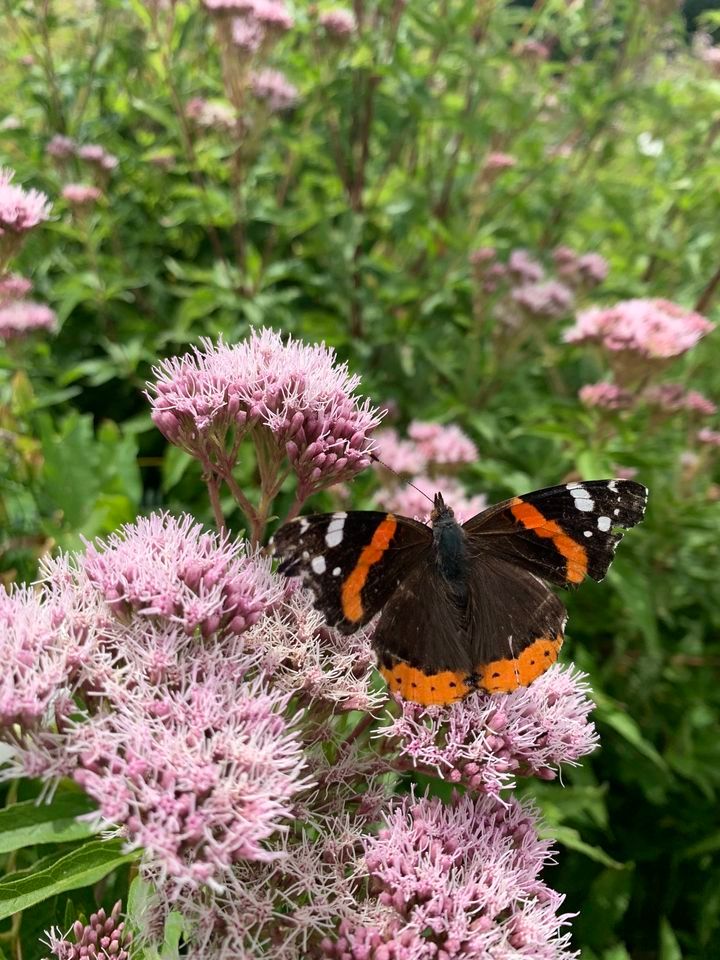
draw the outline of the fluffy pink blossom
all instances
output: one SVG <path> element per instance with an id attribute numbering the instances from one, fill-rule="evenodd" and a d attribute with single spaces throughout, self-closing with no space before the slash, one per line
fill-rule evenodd
<path id="1" fill-rule="evenodd" d="M 604 257 L 597 253 L 579 254 L 564 245 L 555 249 L 553 255 L 559 276 L 566 282 L 574 286 L 587 287 L 595 286 L 602 282 L 606 279 L 609 267 Z"/>
<path id="2" fill-rule="evenodd" d="M 522 283 L 538 283 L 544 276 L 544 271 L 540 263 L 531 257 L 527 250 L 518 249 L 511 252 L 507 265 L 507 271 L 514 279 Z"/>
<path id="3" fill-rule="evenodd" d="M 46 153 L 55 159 L 66 159 L 75 155 L 78 146 L 72 138 L 59 134 L 55 134 L 51 139 L 46 146 Z"/>
<path id="4" fill-rule="evenodd" d="M 212 100 L 207 100 L 201 97 L 193 97 L 185 104 L 185 113 L 188 118 L 199 127 L 224 131 L 233 129 L 237 121 L 237 116 L 231 105 L 222 101 Z"/>
<path id="5" fill-rule="evenodd" d="M 5 259 L 17 252 L 23 235 L 41 222 L 48 219 L 51 207 L 48 197 L 43 193 L 34 189 L 27 190 L 13 183 L 14 171 L 6 168 L 0 168 L 0 260 Z"/>
<path id="6" fill-rule="evenodd" d="M 502 152 L 496 151 L 488 154 L 485 161 L 484 170 L 493 173 L 498 173 L 516 166 L 518 161 L 514 156 Z"/>
<path id="7" fill-rule="evenodd" d="M 711 446 L 720 447 L 720 431 L 708 428 L 704 428 L 697 432 L 697 439 L 700 443 Z"/>
<path id="8" fill-rule="evenodd" d="M 99 188 L 92 185 L 80 183 L 71 183 L 64 186 L 61 194 L 62 198 L 74 206 L 87 206 L 96 203 L 102 196 L 102 192 Z"/>
<path id="9" fill-rule="evenodd" d="M 122 904 L 119 900 L 108 916 L 103 908 L 90 915 L 89 922 L 75 921 L 69 934 L 63 935 L 54 927 L 46 933 L 46 942 L 50 949 L 52 956 L 61 960 L 84 960 L 89 957 L 108 958 L 115 960 L 130 960 L 129 948 L 133 939 L 132 934 L 125 926 L 125 922 L 120 920 Z"/>
<path id="10" fill-rule="evenodd" d="M 288 81 L 284 74 L 272 68 L 264 68 L 251 74 L 250 83 L 251 89 L 256 98 L 264 102 L 270 111 L 275 112 L 283 111 L 295 106 L 299 99 L 298 89 Z"/>
<path id="11" fill-rule="evenodd" d="M 693 390 L 687 391 L 679 384 L 663 384 L 646 388 L 642 396 L 647 404 L 667 413 L 687 412 L 705 416 L 714 415 L 717 411 L 717 405 L 698 391 Z"/>
<path id="12" fill-rule="evenodd" d="M 334 8 L 320 13 L 318 21 L 322 28 L 331 36 L 337 39 L 344 39 L 352 35 L 357 30 L 357 22 L 354 14 L 351 10 L 344 8 Z"/>
<path id="13" fill-rule="evenodd" d="M 562 764 L 576 765 L 579 759 L 593 751 L 599 742 L 594 727 L 588 718 L 594 706 L 589 697 L 590 690 L 584 675 L 570 667 L 554 665 L 530 685 L 502 695 L 492 695 L 479 691 L 449 707 L 426 707 L 400 700 L 401 713 L 377 734 L 391 741 L 398 753 L 420 768 L 436 770 L 445 780 L 496 795 L 512 783 L 515 775 L 534 775 L 546 779 L 554 779 L 556 768 Z"/>
<path id="14" fill-rule="evenodd" d="M 274 833 L 286 831 L 294 795 L 307 788 L 301 740 L 283 715 L 290 695 L 268 689 L 261 680 L 243 679 L 252 664 L 238 649 L 233 656 L 219 649 L 197 650 L 173 686 L 140 686 L 114 698 L 113 710 L 77 723 L 67 748 L 79 761 L 73 777 L 98 804 L 102 820 L 123 826 L 129 847 L 145 847 L 145 857 L 179 888 L 200 883 L 222 884 L 225 874 L 238 859 L 274 859 L 278 854 L 265 843 Z"/>
<path id="15" fill-rule="evenodd" d="M 204 637 L 222 628 L 240 634 L 254 624 L 279 595 L 278 585 L 270 573 L 269 562 L 244 551 L 242 543 L 203 531 L 202 526 L 187 515 L 176 519 L 168 514 L 155 514 L 123 527 L 120 533 L 88 546 L 81 562 L 85 573 L 120 617 L 134 611 L 149 617 L 160 617 L 181 625 L 189 633 L 199 630 Z"/>
<path id="16" fill-rule="evenodd" d="M 470 252 L 468 259 L 471 266 L 478 268 L 484 268 L 486 264 L 493 262 L 496 258 L 497 252 L 494 247 L 481 247 L 475 249 Z"/>
<path id="17" fill-rule="evenodd" d="M 266 39 L 266 32 L 263 26 L 258 20 L 248 17 L 238 17 L 233 19 L 231 33 L 233 43 L 236 47 L 249 53 L 256 53 L 262 46 Z"/>
<path id="18" fill-rule="evenodd" d="M 375 453 L 381 462 L 395 472 L 408 476 L 416 475 L 427 470 L 427 460 L 417 444 L 407 439 L 402 439 L 394 428 L 389 428 L 378 432 L 375 436 Z"/>
<path id="19" fill-rule="evenodd" d="M 46 305 L 24 300 L 0 302 L 0 338 L 5 340 L 18 339 L 26 336 L 30 333 L 39 330 L 55 331 L 57 320 L 55 313 Z M 0 246 L 2 242 L 0 238 Z"/>
<path id="20" fill-rule="evenodd" d="M 155 370 L 156 382 L 150 385 L 153 422 L 170 440 L 202 459 L 211 458 L 226 444 L 230 431 L 236 431 L 235 446 L 251 429 L 256 440 L 273 448 L 277 471 L 281 458 L 286 455 L 299 481 L 299 497 L 303 499 L 315 490 L 348 479 L 370 464 L 373 444 L 368 435 L 380 423 L 377 411 L 366 401 L 361 401 L 354 395 L 359 382 L 324 344 L 310 346 L 282 337 L 273 330 L 263 328 L 234 346 L 204 340 L 202 349 L 164 362 Z"/>
<path id="21" fill-rule="evenodd" d="M 0 304 L 8 300 L 13 300 L 23 298 L 31 291 L 32 287 L 31 281 L 21 275 L 8 273 L 0 276 Z"/>
<path id="22" fill-rule="evenodd" d="M 292 28 L 294 24 L 294 19 L 288 10 L 283 0 L 254 0 L 251 12 L 252 17 L 266 29 L 279 32 L 284 32 Z"/>
<path id="23" fill-rule="evenodd" d="M 613 383 L 603 382 L 592 384 L 586 384 L 579 390 L 579 398 L 585 406 L 615 411 L 629 409 L 634 405 L 634 398 L 631 392 L 620 387 Z"/>
<path id="24" fill-rule="evenodd" d="M 550 280 L 540 283 L 526 283 L 514 289 L 511 293 L 511 297 L 514 303 L 526 313 L 538 318 L 552 318 L 564 316 L 570 311 L 574 300 L 573 292 L 565 285 L 555 280 Z"/>
<path id="25" fill-rule="evenodd" d="M 234 14 L 251 12 L 254 8 L 255 4 L 255 0 L 202 0 L 204 7 L 212 14 Z"/>
<path id="26" fill-rule="evenodd" d="M 432 958 L 527 957 L 536 960 L 569 960 L 576 955 L 569 951 L 568 915 L 559 914 L 564 899 L 541 880 L 541 871 L 551 860 L 550 842 L 537 839 L 535 813 L 514 800 L 504 805 L 489 797 L 476 798 L 466 795 L 444 805 L 438 798 L 405 798 L 385 819 L 384 829 L 366 841 L 365 867 L 374 887 L 380 888 L 379 902 L 384 911 L 372 925 L 342 922 L 337 940 L 323 940 L 324 956 L 336 960 L 428 960 Z"/>
<path id="27" fill-rule="evenodd" d="M 397 484 L 387 488 L 381 488 L 376 495 L 376 500 L 379 506 L 394 513 L 419 519 L 425 522 L 429 520 L 433 505 L 431 501 L 435 492 L 442 492 L 447 503 L 452 507 L 459 522 L 464 522 L 483 510 L 487 507 L 487 498 L 482 494 L 468 495 L 464 487 L 455 478 L 447 476 L 436 476 L 414 475 L 412 481 L 415 487 L 405 484 Z M 426 492 L 431 499 L 429 501 L 420 491 Z"/>
<path id="28" fill-rule="evenodd" d="M 577 317 L 575 325 L 565 332 L 564 340 L 570 343 L 597 343 L 610 352 L 629 351 L 649 360 L 665 359 L 681 355 L 696 345 L 701 338 L 714 329 L 714 324 L 696 312 L 689 311 L 672 302 L 662 299 L 631 299 L 607 308 L 595 307 L 581 312 Z"/>
<path id="29" fill-rule="evenodd" d="M 528 38 L 518 43 L 514 46 L 514 51 L 520 58 L 532 61 L 543 61 L 547 60 L 550 54 L 550 49 L 547 44 L 532 38 Z"/>
<path id="30" fill-rule="evenodd" d="M 478 452 L 474 442 L 455 424 L 444 425 L 432 422 L 412 421 L 408 428 L 408 436 L 417 446 L 426 463 L 435 465 L 441 468 L 476 462 L 478 458 Z"/>
<path id="31" fill-rule="evenodd" d="M 113 170 L 118 166 L 119 162 L 118 158 L 104 149 L 101 145 L 95 144 L 89 144 L 79 148 L 77 151 L 78 158 L 86 162 L 95 166 L 104 171 L 109 172 Z"/>

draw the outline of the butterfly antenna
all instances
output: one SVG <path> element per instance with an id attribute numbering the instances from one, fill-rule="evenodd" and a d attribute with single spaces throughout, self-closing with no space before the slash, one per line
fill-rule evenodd
<path id="1" fill-rule="evenodd" d="M 383 466 L 387 470 L 398 478 L 401 482 L 410 486 L 427 499 L 434 504 L 433 498 L 431 497 L 417 486 L 411 481 L 390 467 L 374 454 L 371 451 L 370 456 L 373 461 Z"/>

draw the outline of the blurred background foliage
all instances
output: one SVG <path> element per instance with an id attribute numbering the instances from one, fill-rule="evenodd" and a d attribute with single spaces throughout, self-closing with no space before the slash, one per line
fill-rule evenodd
<path id="1" fill-rule="evenodd" d="M 153 429 L 142 389 L 153 364 L 210 336 L 235 341 L 259 323 L 335 347 L 400 432 L 412 418 L 458 424 L 477 442 L 481 457 L 462 476 L 468 490 L 496 499 L 569 478 L 635 473 L 652 491 L 646 522 L 625 541 L 607 582 L 572 595 L 566 655 L 591 675 L 603 748 L 561 785 L 529 783 L 561 848 L 552 884 L 565 891 L 583 960 L 699 960 L 720 955 L 720 683 L 719 447 L 697 441 L 698 424 L 687 411 L 659 416 L 640 403 L 618 413 L 580 404 L 578 390 L 609 373 L 603 354 L 562 342 L 574 309 L 636 297 L 664 297 L 714 318 L 720 275 L 720 71 L 711 40 L 720 18 L 710 4 L 688 3 L 685 17 L 672 0 L 548 0 L 522 4 L 488 0 L 355 0 L 355 29 L 343 36 L 321 26 L 325 4 L 294 4 L 294 25 L 255 55 L 255 68 L 274 66 L 297 90 L 281 108 L 253 93 L 246 67 L 234 62 L 218 21 L 198 2 L 4 0 L 0 53 L 0 159 L 24 185 L 44 190 L 54 203 L 51 220 L 33 232 L 15 265 L 59 316 L 58 335 L 9 342 L 0 351 L 0 575 L 5 582 L 32 578 L 40 554 L 107 531 L 151 508 L 187 509 L 212 522 L 197 467 Z M 483 282 L 471 253 L 492 246 L 498 264 L 524 249 L 553 276 L 556 247 L 601 254 L 609 264 L 607 279 L 552 315 L 524 315 L 508 337 L 502 320 L 508 289 Z M 647 380 L 691 386 L 720 403 L 716 334 L 672 363 L 648 368 Z M 61 198 L 64 185 L 80 181 L 98 186 L 101 199 L 78 205 Z M 363 476 L 349 493 L 353 507 L 371 506 L 376 482 Z M 78 146 L 98 143 L 118 165 L 79 160 Z M 76 144 L 64 159 L 46 148 L 60 134 Z M 244 519 L 225 504 L 237 533 Z"/>

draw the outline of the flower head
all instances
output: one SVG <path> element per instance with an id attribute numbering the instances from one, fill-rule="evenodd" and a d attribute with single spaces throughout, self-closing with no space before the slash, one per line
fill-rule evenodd
<path id="1" fill-rule="evenodd" d="M 32 284 L 30 280 L 18 274 L 9 274 L 0 275 L 0 305 L 8 300 L 13 300 L 25 297 L 32 290 Z"/>
<path id="2" fill-rule="evenodd" d="M 544 277 L 544 270 L 540 263 L 531 257 L 527 250 L 518 249 L 511 252 L 507 265 L 507 271 L 515 280 L 521 283 L 536 283 Z"/>
<path id="3" fill-rule="evenodd" d="M 469 495 L 456 478 L 447 476 L 442 477 L 421 475 L 416 475 L 412 478 L 414 486 L 403 483 L 379 490 L 376 500 L 385 509 L 399 515 L 416 518 L 428 522 L 433 508 L 432 497 L 435 492 L 441 492 L 445 500 L 452 508 L 459 522 L 464 522 L 479 513 L 487 507 L 487 498 L 482 494 Z"/>
<path id="4" fill-rule="evenodd" d="M 92 914 L 88 923 L 77 921 L 72 926 L 72 940 L 68 940 L 70 933 L 63 936 L 54 928 L 47 932 L 47 944 L 50 948 L 52 956 L 62 960 L 83 960 L 88 957 L 109 958 L 116 960 L 130 960 L 129 948 L 133 938 L 131 932 L 125 928 L 125 923 L 119 919 L 123 903 L 119 900 L 114 906 L 109 916 L 102 907 L 97 913 Z"/>
<path id="5" fill-rule="evenodd" d="M 529 315 L 540 318 L 553 318 L 567 315 L 572 306 L 574 298 L 571 289 L 554 279 L 540 283 L 526 283 L 514 289 L 511 294 L 512 299 L 516 305 Z"/>
<path id="6" fill-rule="evenodd" d="M 703 444 L 714 447 L 720 447 L 720 431 L 711 429 L 706 427 L 698 431 L 697 436 L 698 441 Z"/>
<path id="7" fill-rule="evenodd" d="M 48 218 L 51 206 L 47 196 L 43 193 L 34 189 L 27 190 L 13 183 L 14 171 L 0 167 L 0 261 L 14 255 L 18 250 L 24 234 Z"/>
<path id="8" fill-rule="evenodd" d="M 650 406 L 669 414 L 684 412 L 706 416 L 714 415 L 717 411 L 717 405 L 711 400 L 699 392 L 694 390 L 687 391 L 679 384 L 660 384 L 660 385 L 648 387 L 642 395 L 644 401 Z"/>
<path id="9" fill-rule="evenodd" d="M 117 157 L 107 151 L 100 144 L 88 144 L 77 149 L 77 155 L 79 159 L 95 166 L 101 170 L 107 172 L 114 170 L 118 166 L 119 162 Z"/>
<path id="10" fill-rule="evenodd" d="M 166 514 L 155 514 L 124 526 L 120 533 L 88 546 L 81 563 L 88 577 L 120 617 L 135 611 L 147 617 L 160 617 L 181 625 L 188 634 L 198 630 L 205 637 L 221 628 L 239 634 L 254 624 L 279 595 L 279 588 L 269 570 L 269 562 L 245 553 L 242 544 L 203 531 L 201 525 L 186 515 L 178 519 Z"/>
<path id="11" fill-rule="evenodd" d="M 284 74 L 272 68 L 264 68 L 251 74 L 250 83 L 251 89 L 256 98 L 265 103 L 268 109 L 273 112 L 280 112 L 292 108 L 299 101 L 299 94 L 297 88 L 287 80 Z"/>
<path id="12" fill-rule="evenodd" d="M 318 20 L 321 27 L 333 38 L 343 40 L 355 33 L 357 28 L 357 24 L 354 13 L 350 10 L 343 8 L 334 8 L 320 13 Z"/>
<path id="13" fill-rule="evenodd" d="M 66 159 L 75 155 L 78 146 L 72 138 L 59 134 L 55 134 L 51 139 L 46 146 L 46 153 L 54 159 Z"/>
<path id="14" fill-rule="evenodd" d="M 46 305 L 24 300 L 17 300 L 4 303 L 0 302 L 0 337 L 5 340 L 18 339 L 26 336 L 30 333 L 39 330 L 55 331 L 57 320 L 55 313 Z"/>
<path id="15" fill-rule="evenodd" d="M 662 360 L 681 355 L 697 344 L 701 338 L 714 329 L 714 324 L 701 315 L 664 299 L 635 299 L 621 302 L 610 308 L 593 307 L 578 314 L 575 325 L 566 331 L 564 339 L 570 343 L 597 343 L 610 352 L 632 352 L 647 360 Z"/>
<path id="16" fill-rule="evenodd" d="M 224 131 L 233 129 L 237 122 L 237 116 L 231 105 L 222 101 L 212 100 L 207 100 L 201 97 L 193 97 L 185 105 L 185 113 L 188 118 L 199 127 Z"/>
<path id="17" fill-rule="evenodd" d="M 92 205 L 98 201 L 102 196 L 102 191 L 97 187 L 92 185 L 80 183 L 70 183 L 63 187 L 61 197 L 73 206 L 79 207 Z"/>
<path id="18" fill-rule="evenodd" d="M 620 387 L 613 383 L 603 382 L 592 384 L 586 384 L 579 390 L 579 397 L 584 406 L 614 411 L 629 409 L 633 406 L 634 398 L 631 392 Z"/>
<path id="19" fill-rule="evenodd" d="M 497 151 L 489 153 L 485 161 L 485 171 L 496 173 L 515 167 L 517 164 L 517 160 L 513 155 Z"/>

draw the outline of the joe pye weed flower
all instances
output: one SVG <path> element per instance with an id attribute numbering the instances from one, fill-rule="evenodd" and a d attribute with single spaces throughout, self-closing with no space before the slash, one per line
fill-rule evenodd
<path id="1" fill-rule="evenodd" d="M 76 553 L 45 561 L 38 585 L 0 593 L 0 653 L 5 667 L 0 688 L 0 736 L 13 750 L 2 777 L 36 776 L 50 793 L 61 778 L 72 778 L 98 806 L 89 821 L 123 839 L 126 850 L 135 850 L 143 905 L 122 928 L 117 905 L 66 932 L 50 930 L 44 939 L 53 957 L 126 956 L 159 943 L 169 916 L 183 915 L 183 955 L 194 958 L 344 958 L 374 960 L 469 957 L 570 958 L 569 933 L 561 897 L 539 875 L 551 856 L 550 842 L 538 838 L 538 813 L 511 795 L 518 777 L 554 778 L 562 764 L 575 764 L 596 746 L 587 683 L 575 669 L 556 665 L 530 687 L 497 697 L 478 692 L 454 706 L 425 708 L 391 699 L 374 674 L 370 627 L 347 638 L 326 625 L 300 586 L 277 575 L 259 548 L 285 478 L 294 478 L 293 517 L 310 495 L 354 476 L 371 462 L 379 411 L 357 393 L 359 382 L 325 345 L 307 345 L 262 329 L 236 345 L 206 341 L 198 350 L 160 363 L 148 388 L 153 420 L 166 437 L 202 463 L 219 530 L 211 533 L 190 517 L 155 513 Z M 477 456 L 473 443 L 459 429 L 416 423 L 409 429 L 418 457 L 407 469 L 447 473 Z M 449 802 L 397 788 L 414 770 L 458 787 Z M 221 507 L 220 490 L 229 491 L 246 515 L 250 541 L 232 538 Z M 259 468 L 260 496 L 254 501 L 237 481 L 237 467 L 251 445 Z M 396 435 L 386 435 L 381 444 L 402 459 L 407 455 Z"/>

